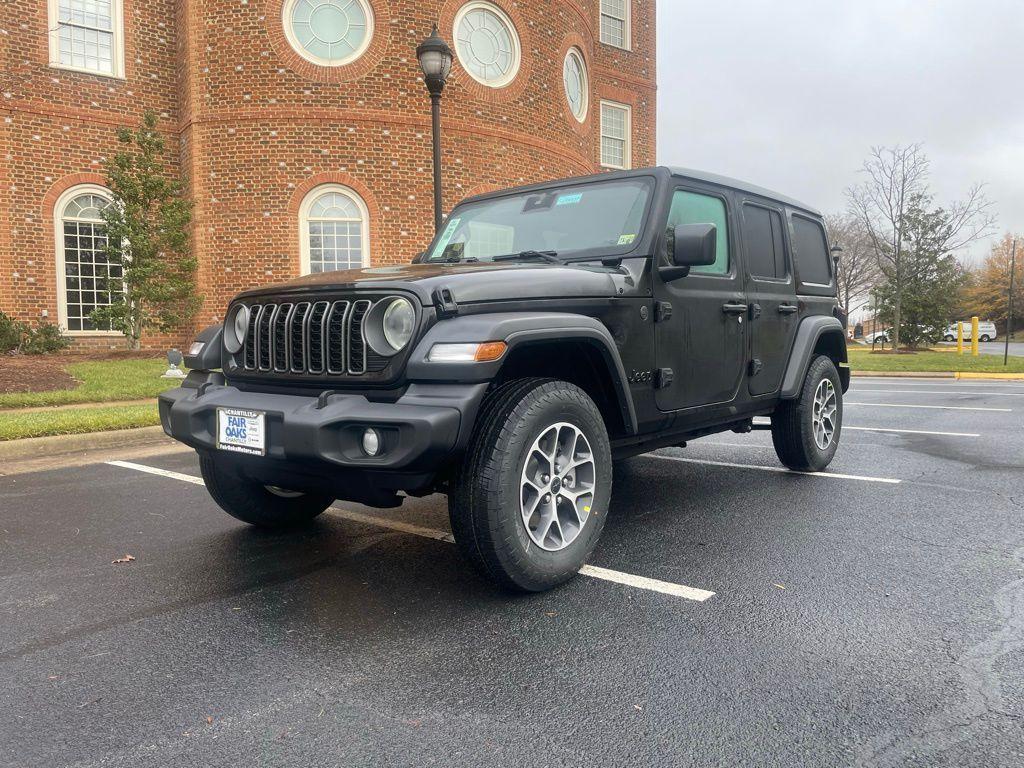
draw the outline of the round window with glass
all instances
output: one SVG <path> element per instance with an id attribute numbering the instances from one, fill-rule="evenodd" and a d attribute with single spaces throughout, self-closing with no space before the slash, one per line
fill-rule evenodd
<path id="1" fill-rule="evenodd" d="M 314 64 L 331 67 L 344 65 L 352 62 L 365 52 L 370 43 L 373 31 L 373 15 L 367 0 L 286 0 L 283 9 L 283 25 L 288 41 L 301 56 Z"/>
<path id="2" fill-rule="evenodd" d="M 462 7 L 455 18 L 454 27 L 455 47 L 460 64 L 477 81 L 490 87 L 499 88 L 508 85 L 515 78 L 521 63 L 520 42 L 511 19 L 497 6 L 488 2 L 471 2 Z"/>
<path id="3" fill-rule="evenodd" d="M 566 55 L 563 66 L 563 79 L 566 97 L 573 115 L 580 123 L 586 119 L 589 103 L 589 88 L 587 72 L 582 53 L 576 48 L 570 48 Z"/>

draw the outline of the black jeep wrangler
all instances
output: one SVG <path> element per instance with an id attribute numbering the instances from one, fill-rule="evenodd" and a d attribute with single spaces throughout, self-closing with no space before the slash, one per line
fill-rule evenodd
<path id="1" fill-rule="evenodd" d="M 482 572 L 506 587 L 539 592 L 573 577 L 595 547 L 609 510 L 614 461 L 721 431 L 749 432 L 757 416 L 769 416 L 777 456 L 794 471 L 821 471 L 831 462 L 841 434 L 843 393 L 849 385 L 845 336 L 837 311 L 834 265 L 820 214 L 806 205 L 748 184 L 689 170 L 655 168 L 558 181 L 474 197 L 455 207 L 429 249 L 410 265 L 316 274 L 241 294 L 230 303 L 224 324 L 203 330 L 185 360 L 191 371 L 183 385 L 160 396 L 160 416 L 166 433 L 197 449 L 209 493 L 229 514 L 257 526 L 286 526 L 310 521 L 338 499 L 379 507 L 398 506 L 404 495 L 447 494 L 453 534 L 465 556 Z"/>

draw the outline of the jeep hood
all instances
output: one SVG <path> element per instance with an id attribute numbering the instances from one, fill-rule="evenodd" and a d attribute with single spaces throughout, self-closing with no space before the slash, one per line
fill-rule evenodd
<path id="1" fill-rule="evenodd" d="M 511 262 L 502 263 L 472 262 L 453 264 L 410 264 L 318 273 L 244 292 L 238 297 L 247 298 L 268 295 L 316 295 L 328 292 L 354 290 L 405 290 L 415 293 L 424 305 L 432 304 L 434 290 L 441 287 L 450 289 L 455 300 L 461 304 L 518 299 L 609 297 L 616 294 L 616 287 L 612 276 L 620 274 L 612 267 Z"/>

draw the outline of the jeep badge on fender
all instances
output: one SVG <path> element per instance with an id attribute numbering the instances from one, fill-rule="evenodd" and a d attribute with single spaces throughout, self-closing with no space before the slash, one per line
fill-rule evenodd
<path id="1" fill-rule="evenodd" d="M 197 450 L 208 491 L 226 512 L 254 526 L 277 527 L 307 524 L 337 499 L 379 507 L 396 507 L 406 495 L 447 494 L 452 531 L 463 554 L 479 571 L 506 588 L 540 592 L 574 577 L 594 548 L 609 512 L 614 461 L 716 432 L 756 430 L 755 417 L 769 417 L 775 449 L 782 463 L 795 470 L 820 471 L 830 464 L 839 443 L 849 373 L 844 329 L 837 317 L 835 269 L 819 211 L 762 188 L 709 174 L 661 167 L 558 181 L 471 197 L 454 208 L 429 248 L 407 267 L 322 273 L 241 293 L 226 307 L 225 322 L 201 332 L 185 361 L 190 373 L 182 385 L 159 396 L 163 430 Z"/>

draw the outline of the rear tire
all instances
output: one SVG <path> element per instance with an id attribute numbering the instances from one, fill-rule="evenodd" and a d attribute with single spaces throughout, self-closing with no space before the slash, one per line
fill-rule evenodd
<path id="1" fill-rule="evenodd" d="M 531 378 L 512 381 L 490 393 L 481 411 L 472 441 L 449 495 L 449 511 L 453 533 L 460 550 L 481 573 L 506 589 L 533 593 L 546 590 L 573 578 L 589 557 L 603 529 L 611 494 L 612 472 L 610 445 L 601 413 L 589 396 L 580 388 L 565 381 Z"/>
<path id="2" fill-rule="evenodd" d="M 842 425 L 842 387 L 835 364 L 827 356 L 818 356 L 811 362 L 798 398 L 782 402 L 772 416 L 772 435 L 774 447 L 781 462 L 790 469 L 798 471 L 822 471 L 830 464 L 838 447 Z"/>
<path id="3" fill-rule="evenodd" d="M 979 342 L 988 342 L 992 339 L 987 335 L 981 335 L 979 340 L 981 341 Z"/>
<path id="4" fill-rule="evenodd" d="M 257 527 L 276 529 L 295 527 L 307 524 L 322 513 L 333 503 L 334 499 L 322 494 L 311 494 L 272 488 L 250 480 L 229 469 L 208 453 L 200 453 L 200 468 L 206 486 L 212 498 L 226 512 L 237 519 Z"/>

